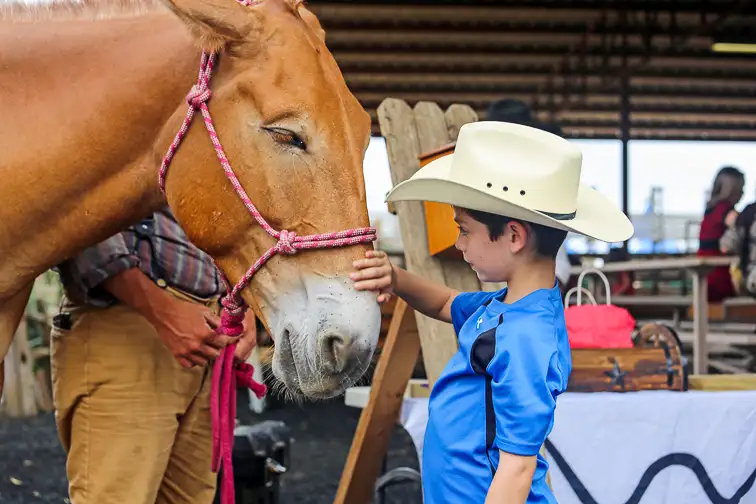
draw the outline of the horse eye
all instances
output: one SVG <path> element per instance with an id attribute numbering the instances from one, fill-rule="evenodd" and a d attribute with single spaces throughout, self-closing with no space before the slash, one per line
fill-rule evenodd
<path id="1" fill-rule="evenodd" d="M 272 136 L 276 142 L 293 146 L 306 152 L 307 147 L 306 143 L 295 133 L 289 130 L 281 128 L 265 128 Z"/>

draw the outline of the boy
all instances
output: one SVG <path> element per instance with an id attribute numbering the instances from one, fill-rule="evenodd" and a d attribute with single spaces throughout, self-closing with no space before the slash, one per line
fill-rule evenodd
<path id="1" fill-rule="evenodd" d="M 557 395 L 565 391 L 572 366 L 559 286 L 555 276 L 555 257 L 569 230 L 609 242 L 628 240 L 634 231 L 631 222 L 611 201 L 579 183 L 582 155 L 576 147 L 560 137 L 532 127 L 500 122 L 475 122 L 462 127 L 454 153 L 433 161 L 388 193 L 390 201 L 425 200 L 452 204 L 459 233 L 456 245 L 482 282 L 507 282 L 507 287 L 497 292 L 460 293 L 445 286 L 435 284 L 391 265 L 385 253 L 371 250 L 365 259 L 357 260 L 352 275 L 356 289 L 377 291 L 379 302 L 385 302 L 395 293 L 424 315 L 452 323 L 458 337 L 459 348 L 442 373 L 431 393 L 422 464 L 424 503 L 556 503 L 546 482 L 547 462 L 538 452 L 552 428 Z"/>

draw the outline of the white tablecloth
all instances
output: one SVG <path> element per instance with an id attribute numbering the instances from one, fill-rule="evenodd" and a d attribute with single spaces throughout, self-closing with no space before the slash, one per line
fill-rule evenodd
<path id="1" fill-rule="evenodd" d="M 554 428 L 546 444 L 554 493 L 561 504 L 756 504 L 756 391 L 711 392 L 691 391 L 687 392 L 646 391 L 634 393 L 566 393 L 558 399 Z M 420 456 L 427 417 L 427 399 L 407 398 L 403 405 L 400 421 L 411 436 Z"/>

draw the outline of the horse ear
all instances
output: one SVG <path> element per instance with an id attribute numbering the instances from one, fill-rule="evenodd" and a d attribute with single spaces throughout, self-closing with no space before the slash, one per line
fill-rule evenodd
<path id="1" fill-rule="evenodd" d="M 304 21 L 325 44 L 326 37 L 326 33 L 316 16 L 302 4 L 298 4 L 298 11 L 301 17 Z"/>
<path id="2" fill-rule="evenodd" d="M 256 24 L 256 18 L 250 10 L 236 0 L 163 0 L 169 9 L 187 25 L 190 31 L 203 49 L 207 51 L 215 51 L 221 49 L 227 42 L 239 42 L 253 30 Z"/>

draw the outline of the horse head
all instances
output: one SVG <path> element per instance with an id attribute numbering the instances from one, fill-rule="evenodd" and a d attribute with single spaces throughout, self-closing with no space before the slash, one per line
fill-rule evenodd
<path id="1" fill-rule="evenodd" d="M 274 230 L 287 230 L 277 239 L 253 218 L 221 166 L 210 135 L 198 119 L 188 130 L 165 178 L 165 192 L 170 207 L 192 241 L 212 256 L 232 284 L 244 277 L 250 266 L 278 244 L 278 251 L 253 276 L 240 295 L 263 322 L 275 341 L 273 372 L 292 394 L 324 399 L 340 393 L 364 373 L 372 357 L 380 328 L 380 311 L 374 294 L 354 291 L 348 276 L 354 260 L 363 256 L 370 243 L 360 243 L 342 247 L 295 251 L 291 247 L 292 237 L 369 227 L 362 162 L 370 137 L 370 117 L 348 88 L 334 58 L 325 45 L 325 34 L 315 16 L 296 0 L 262 0 L 255 2 L 231 0 L 165 0 L 172 12 L 185 22 L 197 43 L 207 52 L 220 51 L 209 86 L 212 94 L 205 97 L 220 144 L 239 182 L 261 216 Z M 182 104 L 160 134 L 159 147 L 168 147 L 186 114 L 186 104 Z"/>

